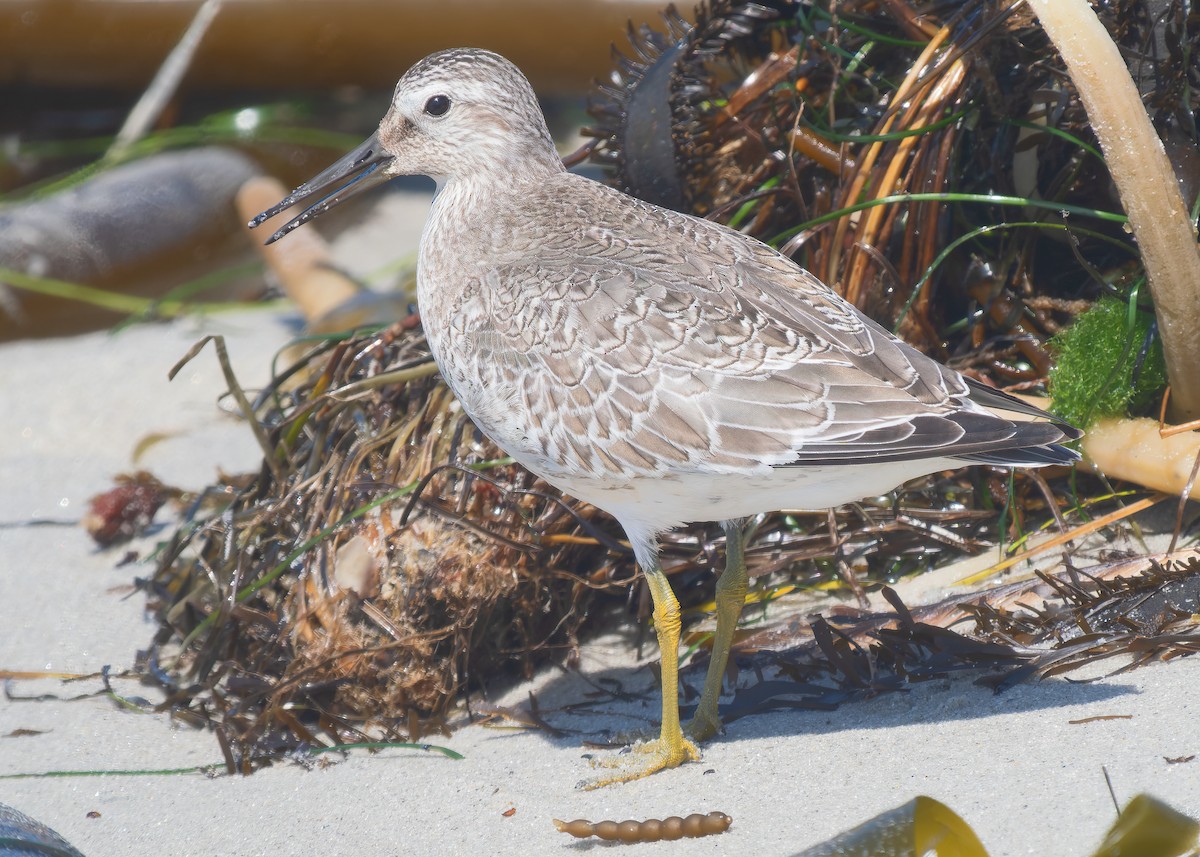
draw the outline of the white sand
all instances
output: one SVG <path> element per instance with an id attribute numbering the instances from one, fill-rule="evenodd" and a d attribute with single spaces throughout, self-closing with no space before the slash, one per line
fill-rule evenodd
<path id="1" fill-rule="evenodd" d="M 964 680 L 938 681 L 830 713 L 784 712 L 741 719 L 704 750 L 704 761 L 630 784 L 582 793 L 574 785 L 590 773 L 578 736 L 554 740 L 536 732 L 471 726 L 434 741 L 465 754 L 463 762 L 419 752 L 356 753 L 347 761 L 311 770 L 285 763 L 247 777 L 125 776 L 0 780 L 0 800 L 54 827 L 86 855 L 550 854 L 590 848 L 554 831 L 550 818 L 645 818 L 719 809 L 735 817 L 730 832 L 710 839 L 639 846 L 639 853 L 788 855 L 923 793 L 943 800 L 973 825 L 992 855 L 1088 855 L 1115 816 L 1100 767 L 1106 765 L 1121 801 L 1146 790 L 1200 817 L 1200 761 L 1170 765 L 1163 759 L 1198 753 L 1200 659 L 1188 658 L 1092 684 L 1038 681 L 997 696 Z M 209 483 L 219 468 L 232 473 L 257 467 L 260 457 L 247 428 L 215 407 L 224 385 L 211 346 L 169 384 L 166 371 L 205 332 L 223 333 L 243 384 L 264 382 L 270 358 L 291 332 L 281 320 L 261 310 L 213 319 L 140 327 L 120 333 L 0 346 L 0 669 L 81 672 L 127 668 L 155 630 L 127 585 L 145 566 L 114 567 L 125 549 L 97 551 L 76 523 L 89 497 L 110 487 L 113 475 L 144 467 L 168 482 L 194 488 Z M 221 754 L 212 735 L 170 725 L 166 717 L 131 713 L 96 695 L 76 701 L 0 699 L 0 774 L 89 769 L 148 769 L 219 763 Z M 633 662 L 629 640 L 614 635 L 585 647 L 585 671 L 616 676 L 629 688 L 649 688 L 651 675 Z M 642 703 L 602 706 L 608 716 L 593 723 L 578 715 L 554 721 L 573 730 L 632 724 L 655 715 L 656 691 Z M 534 683 L 543 707 L 581 698 L 584 688 L 551 667 Z M 98 690 L 96 679 L 68 685 L 44 680 L 9 683 L 13 694 L 68 697 Z M 387 211 L 412 243 L 425 203 L 397 204 L 393 197 Z M 168 435 L 132 462 L 137 443 L 155 432 Z M 522 704 L 531 688 L 521 685 L 500 701 Z M 1131 716 L 1073 726 L 1068 721 L 1101 715 Z M 123 694 L 149 693 L 128 681 L 117 684 Z M 349 232 L 342 252 L 363 253 Z M 13 736 L 14 730 L 43 730 L 41 734 Z"/>

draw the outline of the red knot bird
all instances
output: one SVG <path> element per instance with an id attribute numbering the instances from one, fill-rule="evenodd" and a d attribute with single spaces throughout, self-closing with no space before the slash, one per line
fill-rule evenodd
<path id="1" fill-rule="evenodd" d="M 629 780 L 700 757 L 694 744 L 719 730 L 718 701 L 730 646 L 747 590 L 742 520 L 779 509 L 820 509 L 879 495 L 910 479 L 974 462 L 1008 466 L 1065 465 L 1079 456 L 1061 444 L 1080 432 L 1015 398 L 966 378 L 906 345 L 779 251 L 725 226 L 651 205 L 563 168 L 530 83 L 512 63 L 487 50 L 457 49 L 432 54 L 405 72 L 376 134 L 250 224 L 254 225 L 306 199 L 314 203 L 270 237 L 272 242 L 355 194 L 401 174 L 434 177 L 438 188 L 420 244 L 417 278 L 419 308 L 430 348 L 444 378 L 476 425 L 521 464 L 556 487 L 611 514 L 622 525 L 650 588 L 661 655 L 662 711 L 659 739 L 645 743 L 589 785 Z M 658 560 L 658 535 L 687 522 L 723 521 L 727 538 L 727 564 L 716 585 L 717 628 L 703 695 L 685 736 L 677 707 L 680 608 Z"/>

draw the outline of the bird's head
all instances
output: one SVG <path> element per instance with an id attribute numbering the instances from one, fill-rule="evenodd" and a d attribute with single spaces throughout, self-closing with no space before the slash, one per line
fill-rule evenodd
<path id="1" fill-rule="evenodd" d="M 522 178 L 531 179 L 563 169 L 531 85 L 515 65 L 495 53 L 477 49 L 453 49 L 430 55 L 413 66 L 398 82 L 388 111 L 374 135 L 250 223 L 253 228 L 294 204 L 315 198 L 315 202 L 271 236 L 268 244 L 358 193 L 400 175 L 429 175 L 441 184 L 453 180 L 510 184 Z"/>

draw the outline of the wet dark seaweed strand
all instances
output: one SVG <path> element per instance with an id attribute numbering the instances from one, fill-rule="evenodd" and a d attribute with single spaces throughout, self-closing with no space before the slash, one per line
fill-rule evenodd
<path id="1" fill-rule="evenodd" d="M 553 822 L 558 830 L 579 838 L 595 836 L 605 840 L 620 841 L 628 843 L 694 838 L 721 833 L 728 829 L 733 819 L 725 813 L 713 811 L 706 815 L 697 813 L 682 818 L 674 816 L 661 820 L 651 819 L 641 821 L 627 820 L 622 822 L 604 821 L 593 823 L 579 818 L 568 823 L 554 818 Z"/>

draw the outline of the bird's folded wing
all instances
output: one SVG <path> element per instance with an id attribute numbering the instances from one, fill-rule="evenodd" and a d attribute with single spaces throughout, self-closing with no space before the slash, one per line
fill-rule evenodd
<path id="1" fill-rule="evenodd" d="M 764 246 L 721 228 L 711 234 L 687 221 L 705 234 L 690 236 L 706 254 L 702 261 L 670 262 L 651 248 L 597 246 L 557 268 L 544 254 L 534 263 L 512 262 L 496 269 L 482 287 L 491 306 L 482 329 L 474 332 L 474 351 L 527 412 L 541 415 L 525 439 L 552 463 L 598 475 L 675 471 L 729 471 L 764 466 L 871 462 L 960 455 L 1025 445 L 1020 425 L 976 408 L 965 379 L 889 335 L 806 272 Z M 1051 443 L 1062 435 L 1048 424 L 1027 439 L 1033 443 Z M 572 239 L 587 251 L 586 236 Z M 501 378 L 496 366 L 514 369 Z"/>

